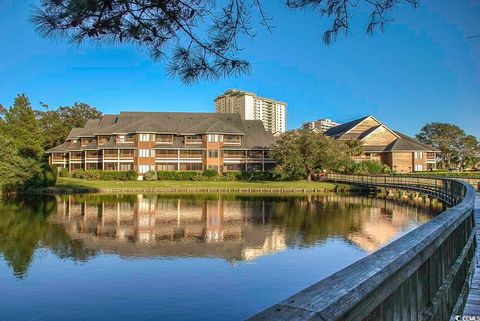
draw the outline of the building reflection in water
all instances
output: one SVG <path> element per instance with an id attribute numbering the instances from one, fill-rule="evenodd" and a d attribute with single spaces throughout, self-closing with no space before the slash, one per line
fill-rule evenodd
<path id="1" fill-rule="evenodd" d="M 78 195 L 57 197 L 57 213 L 49 218 L 51 223 L 63 225 L 71 239 L 82 240 L 86 248 L 116 253 L 125 257 L 179 257 L 183 256 L 206 257 L 218 257 L 233 261 L 253 259 L 283 250 L 290 246 L 313 246 L 332 238 L 340 238 L 368 252 L 372 252 L 409 230 L 427 221 L 431 212 L 441 211 L 441 205 L 434 203 L 427 207 L 417 202 L 405 199 L 393 200 L 333 194 L 289 197 L 241 196 L 218 195 L 214 196 L 140 195 L 111 196 L 99 195 Z"/>

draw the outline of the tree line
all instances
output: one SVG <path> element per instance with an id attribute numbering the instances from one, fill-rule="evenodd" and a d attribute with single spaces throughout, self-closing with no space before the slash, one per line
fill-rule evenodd
<path id="1" fill-rule="evenodd" d="M 440 152 L 437 157 L 437 161 L 439 168 L 447 170 L 464 170 L 470 168 L 475 168 L 480 162 L 480 142 L 477 137 L 465 133 L 465 131 L 456 125 L 448 123 L 432 122 L 422 127 L 420 131 L 416 136 L 418 140 L 433 147 Z"/>
<path id="2" fill-rule="evenodd" d="M 18 94 L 10 108 L 6 108 L 0 105 L 0 192 L 18 192 L 41 186 L 52 186 L 56 180 L 56 170 L 48 165 L 48 159 L 45 153 L 46 150 L 64 142 L 70 130 L 74 127 L 83 127 L 88 119 L 101 117 L 101 112 L 85 103 L 76 103 L 71 106 L 63 106 L 51 111 L 46 104 L 42 104 L 43 110 L 34 110 L 26 94 Z"/>
<path id="3" fill-rule="evenodd" d="M 288 131 L 282 139 L 271 148 L 270 155 L 277 165 L 274 169 L 274 174 L 277 178 L 289 180 L 305 179 L 309 181 L 324 171 L 358 174 L 370 174 L 391 173 L 392 169 L 378 161 L 371 160 L 355 161 L 351 157 L 359 156 L 364 152 L 361 142 L 357 140 L 345 141 L 335 140 L 321 133 L 304 129 Z M 429 145 L 439 152 L 437 156 L 438 168 L 448 170 L 463 170 L 471 168 L 475 169 L 480 163 L 480 142 L 475 136 L 466 134 L 462 129 L 455 125 L 446 123 L 432 122 L 424 126 L 416 136 L 419 141 Z"/>

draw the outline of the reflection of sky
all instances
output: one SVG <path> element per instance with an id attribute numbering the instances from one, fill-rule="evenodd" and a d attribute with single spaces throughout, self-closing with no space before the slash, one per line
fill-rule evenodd
<path id="1" fill-rule="evenodd" d="M 25 279 L 13 279 L 11 270 L 1 258 L 0 268 L 1 281 L 0 302 L 0 319 L 5 320 L 120 320 L 207 320 L 243 319 L 318 281 L 365 256 L 364 252 L 342 240 L 331 238 L 321 245 L 302 249 L 289 249 L 272 255 L 260 257 L 252 262 L 233 265 L 223 259 L 193 258 L 137 260 L 124 260 L 115 255 L 100 255 L 85 263 L 75 263 L 68 259 L 61 260 L 46 250 L 38 250 Z"/>

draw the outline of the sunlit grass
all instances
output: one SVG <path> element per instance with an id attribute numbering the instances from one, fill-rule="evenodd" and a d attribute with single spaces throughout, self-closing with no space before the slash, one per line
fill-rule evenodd
<path id="1" fill-rule="evenodd" d="M 115 189 L 119 188 L 148 189 L 156 188 L 175 189 L 205 189 L 209 188 L 213 189 L 217 188 L 222 189 L 304 189 L 333 190 L 339 185 L 334 183 L 324 182 L 290 181 L 257 181 L 253 182 L 233 181 L 146 181 L 103 181 L 87 180 L 71 178 L 63 178 L 59 177 L 57 182 L 56 187 L 60 188 L 81 189 Z"/>

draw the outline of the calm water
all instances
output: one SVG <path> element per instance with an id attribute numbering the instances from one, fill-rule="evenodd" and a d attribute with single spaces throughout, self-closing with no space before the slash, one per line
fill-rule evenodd
<path id="1" fill-rule="evenodd" d="M 308 196 L 160 195 L 77 195 L 0 203 L 0 320 L 242 320 L 343 268 L 430 219 L 433 210 L 411 202 L 332 194 L 317 196 Z"/>

